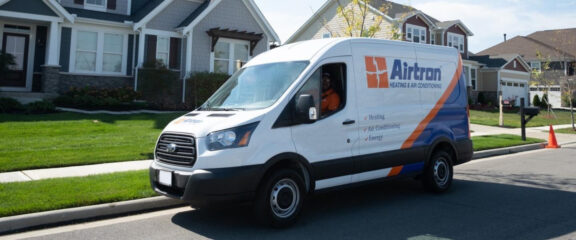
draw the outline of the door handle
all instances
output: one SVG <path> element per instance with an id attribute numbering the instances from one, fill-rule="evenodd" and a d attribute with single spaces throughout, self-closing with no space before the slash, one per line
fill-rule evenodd
<path id="1" fill-rule="evenodd" d="M 346 125 L 348 125 L 356 123 L 355 122 L 355 120 L 346 120 L 341 124 Z"/>

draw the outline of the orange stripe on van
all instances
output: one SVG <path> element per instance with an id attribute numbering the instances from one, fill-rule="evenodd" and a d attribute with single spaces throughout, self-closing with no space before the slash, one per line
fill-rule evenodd
<path id="1" fill-rule="evenodd" d="M 453 91 L 458 82 L 462 72 L 462 60 L 460 54 L 458 54 L 459 58 L 458 62 L 458 66 L 452 80 L 451 80 L 450 84 L 446 90 L 438 101 L 434 107 L 429 113 L 419 124 L 414 131 L 406 140 L 402 145 L 401 149 L 404 149 L 412 147 L 414 143 L 419 137 L 425 129 L 430 122 L 435 118 L 437 114 L 443 106 L 446 101 Z"/>
<path id="2" fill-rule="evenodd" d="M 397 175 L 402 171 L 403 167 L 404 166 L 396 166 L 398 167 L 393 167 L 390 172 L 389 171 L 388 177 L 396 176 Z"/>

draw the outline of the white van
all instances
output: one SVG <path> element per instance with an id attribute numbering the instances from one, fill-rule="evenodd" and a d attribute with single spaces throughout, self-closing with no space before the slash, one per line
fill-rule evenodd
<path id="1" fill-rule="evenodd" d="M 368 182 L 396 177 L 418 177 L 426 187 L 435 192 L 443 192 L 451 186 L 454 165 L 470 161 L 472 154 L 472 143 L 470 139 L 466 86 L 459 53 L 455 48 L 376 39 L 354 38 L 340 39 L 333 38 L 300 42 L 283 46 L 259 55 L 251 60 L 237 72 L 199 108 L 171 122 L 164 130 L 158 140 L 154 160 L 150 168 L 150 178 L 153 189 L 160 194 L 190 202 L 193 207 L 219 202 L 253 201 L 258 217 L 273 226 L 284 226 L 292 224 L 300 213 L 305 197 L 311 193 L 360 182 Z"/>

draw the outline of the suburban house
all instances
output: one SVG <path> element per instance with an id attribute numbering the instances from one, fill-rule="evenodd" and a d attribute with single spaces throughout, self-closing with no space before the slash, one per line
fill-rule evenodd
<path id="1" fill-rule="evenodd" d="M 10 74 L 0 81 L 0 96 L 43 98 L 56 95 L 74 87 L 92 86 L 106 88 L 127 87 L 137 87 L 137 75 L 144 62 L 151 60 L 160 60 L 170 69 L 179 73 L 182 79 L 194 72 L 221 72 L 231 74 L 252 57 L 268 50 L 271 43 L 279 42 L 279 38 L 252 0 L 0 0 L 0 44 L 2 51 L 15 56 L 16 65 L 11 66 Z"/>
<path id="2" fill-rule="evenodd" d="M 481 64 L 478 70 L 471 73 L 476 83 L 473 84 L 470 97 L 477 100 L 482 98 L 484 104 L 491 103 L 496 106 L 499 101 L 498 93 L 502 93 L 503 104 L 510 106 L 519 106 L 521 97 L 525 99 L 525 105 L 528 105 L 529 99 L 528 91 L 530 76 L 530 67 L 520 55 L 502 55 L 498 56 L 494 55 L 476 55 L 469 58 Z M 484 97 L 478 97 L 481 93 Z"/>
<path id="3" fill-rule="evenodd" d="M 548 92 L 548 98 L 553 107 L 561 107 L 561 91 L 569 81 L 574 85 L 576 80 L 575 72 L 576 62 L 576 28 L 566 29 L 539 31 L 526 36 L 518 36 L 495 45 L 478 53 L 478 55 L 502 55 L 509 54 L 520 55 L 528 62 L 533 73 L 531 78 L 532 84 L 530 88 L 530 95 L 540 95 L 541 98 L 544 92 Z M 535 73 L 539 73 L 543 76 L 544 82 L 534 78 Z M 547 62 L 548 64 L 548 69 L 544 69 Z"/>
<path id="4" fill-rule="evenodd" d="M 381 30 L 374 35 L 375 38 L 390 39 L 395 39 L 423 44 L 443 45 L 457 48 L 461 55 L 463 62 L 464 73 L 468 81 L 468 94 L 472 103 L 477 103 L 480 89 L 492 89 L 488 91 L 508 91 L 508 88 L 501 88 L 496 84 L 492 87 L 488 87 L 489 83 L 484 83 L 479 81 L 498 83 L 500 74 L 487 74 L 483 76 L 480 69 L 486 67 L 486 63 L 479 62 L 477 59 L 471 58 L 472 54 L 468 51 L 469 47 L 468 40 L 474 34 L 461 20 L 441 21 L 415 8 L 385 0 L 372 0 L 369 4 L 366 21 L 368 26 L 381 18 L 382 22 L 380 26 Z M 327 0 L 323 6 L 287 40 L 286 44 L 304 40 L 334 37 L 346 37 L 344 30 L 347 26 L 345 20 L 339 16 L 337 10 L 340 4 L 345 8 L 351 8 L 351 0 Z M 500 71 L 508 71 L 509 65 L 500 65 Z M 503 93 L 508 96 L 515 96 L 515 93 Z M 525 63 L 521 60 L 517 60 L 518 64 Z M 494 71 L 495 67 L 491 67 L 490 71 Z M 491 103 L 498 104 L 495 99 Z"/>

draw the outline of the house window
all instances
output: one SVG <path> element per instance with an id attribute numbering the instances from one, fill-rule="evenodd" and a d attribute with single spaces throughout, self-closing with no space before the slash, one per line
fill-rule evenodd
<path id="1" fill-rule="evenodd" d="M 122 67 L 123 45 L 123 36 L 120 34 L 115 34 L 105 33 L 104 36 L 103 64 L 102 69 L 103 72 L 118 73 L 122 72 Z"/>
<path id="2" fill-rule="evenodd" d="M 116 33 L 109 33 L 86 31 L 77 31 L 75 37 L 73 35 L 73 41 L 75 41 L 75 53 L 71 57 L 74 64 L 73 68 L 75 72 L 86 73 L 106 73 L 119 74 L 123 73 L 126 63 L 126 38 L 124 34 Z"/>
<path id="3" fill-rule="evenodd" d="M 530 64 L 532 70 L 535 71 L 540 72 L 541 70 L 541 63 L 538 61 L 531 61 Z"/>
<path id="4" fill-rule="evenodd" d="M 471 68 L 470 74 L 471 84 L 473 90 L 477 90 L 477 69 L 475 68 Z"/>
<path id="5" fill-rule="evenodd" d="M 212 58 L 213 67 L 212 71 L 221 73 L 232 74 L 243 66 L 249 59 L 249 54 L 250 46 L 248 41 L 237 40 L 220 38 L 216 44 L 214 48 L 213 59 Z"/>
<path id="6" fill-rule="evenodd" d="M 433 33 L 431 31 L 430 36 L 430 44 L 435 45 L 436 44 L 435 41 L 435 37 Z"/>
<path id="7" fill-rule="evenodd" d="M 410 24 L 406 24 L 406 41 L 409 41 L 417 43 L 426 43 L 426 28 L 423 27 Z"/>
<path id="8" fill-rule="evenodd" d="M 167 37 L 160 37 L 160 35 L 157 39 L 156 54 L 156 59 L 162 62 L 164 65 L 169 66 L 169 57 L 170 47 L 169 42 L 170 44 L 170 39 Z"/>
<path id="9" fill-rule="evenodd" d="M 98 37 L 98 33 L 94 32 L 78 31 L 76 49 L 76 53 L 75 66 L 77 71 L 94 72 L 96 71 L 97 45 Z"/>
<path id="10" fill-rule="evenodd" d="M 105 11 L 106 9 L 106 0 L 85 0 L 85 8 L 91 10 Z"/>
<path id="11" fill-rule="evenodd" d="M 323 38 L 331 38 L 331 33 L 324 33 L 322 37 Z"/>
<path id="12" fill-rule="evenodd" d="M 455 47 L 457 49 L 461 52 L 464 53 L 464 36 L 459 34 L 449 33 L 447 35 L 448 40 L 447 44 L 451 47 Z"/>

